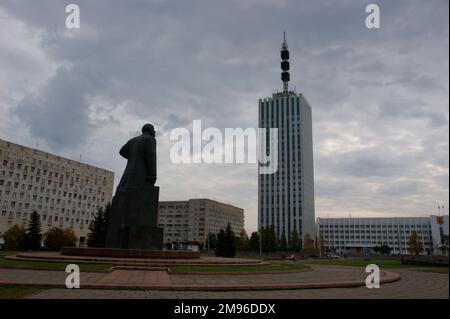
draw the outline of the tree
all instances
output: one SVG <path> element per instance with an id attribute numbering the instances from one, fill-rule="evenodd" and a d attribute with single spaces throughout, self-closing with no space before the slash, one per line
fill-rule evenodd
<path id="1" fill-rule="evenodd" d="M 64 232 L 64 246 L 69 247 L 75 247 L 78 240 L 78 239 L 73 230 L 69 228 L 65 228 L 63 232 Z"/>
<path id="2" fill-rule="evenodd" d="M 236 250 L 235 241 L 235 237 L 234 233 L 231 228 L 230 224 L 228 223 L 226 230 L 221 229 L 217 236 L 217 240 L 215 252 L 216 256 L 225 257 L 234 257 L 235 255 Z"/>
<path id="3" fill-rule="evenodd" d="M 225 255 L 226 245 L 225 240 L 226 242 L 225 235 L 226 237 L 225 232 L 223 229 L 220 229 L 219 233 L 217 235 L 217 241 L 215 247 L 215 255 L 218 257 L 223 256 Z"/>
<path id="4" fill-rule="evenodd" d="M 311 237 L 308 233 L 306 233 L 304 238 L 304 242 L 303 251 L 306 253 L 311 253 L 315 252 L 314 240 Z"/>
<path id="5" fill-rule="evenodd" d="M 301 245 L 299 236 L 298 232 L 296 228 L 294 228 L 291 234 L 290 249 L 291 250 L 296 252 L 300 251 Z"/>
<path id="6" fill-rule="evenodd" d="M 237 244 L 237 249 L 240 250 L 244 251 L 249 249 L 249 239 L 247 234 L 245 230 L 246 229 L 242 229 L 242 230 L 240 233 L 239 238 Z"/>
<path id="7" fill-rule="evenodd" d="M 64 244 L 64 233 L 62 229 L 57 227 L 52 227 L 54 228 L 51 228 L 45 233 L 44 238 L 44 245 L 46 249 L 53 251 L 59 251 Z"/>
<path id="8" fill-rule="evenodd" d="M 252 232 L 249 241 L 249 250 L 254 251 L 259 251 L 260 247 L 260 237 L 258 233 L 259 232 Z"/>
<path id="9" fill-rule="evenodd" d="M 287 250 L 287 243 L 286 236 L 284 230 L 283 231 L 280 238 L 278 247 L 280 251 L 284 251 L 283 252 Z"/>
<path id="10" fill-rule="evenodd" d="M 266 252 L 268 251 L 269 241 L 269 228 L 267 227 L 262 226 L 260 232 L 260 238 L 262 247 L 262 251 Z"/>
<path id="11" fill-rule="evenodd" d="M 391 252 L 392 250 L 393 249 L 386 244 L 383 244 L 383 245 L 379 247 L 379 253 L 383 255 L 389 255 Z"/>
<path id="12" fill-rule="evenodd" d="M 16 250 L 23 250 L 25 249 L 26 241 L 26 232 L 23 226 L 21 225 L 14 225 L 3 234 L 3 238 L 5 242 L 5 250 L 13 251 Z"/>
<path id="13" fill-rule="evenodd" d="M 274 225 L 273 224 L 269 227 L 261 227 L 261 232 L 262 250 L 265 252 L 273 252 L 277 250 L 277 238 Z"/>
<path id="14" fill-rule="evenodd" d="M 87 242 L 88 247 L 105 247 L 109 218 L 111 208 L 111 204 L 109 203 L 103 208 L 99 208 L 94 218 L 91 222 L 89 226 L 89 230 Z"/>
<path id="15" fill-rule="evenodd" d="M 28 227 L 26 231 L 26 249 L 33 250 L 37 250 L 41 249 L 42 236 L 41 231 L 41 223 L 39 214 L 35 211 L 30 215 L 30 219 Z"/>
<path id="16" fill-rule="evenodd" d="M 267 230 L 266 228 L 267 234 L 267 251 L 272 252 L 278 251 L 277 250 L 277 236 L 276 234 L 274 225 L 272 224 Z"/>
<path id="17" fill-rule="evenodd" d="M 422 243 L 421 243 L 416 231 L 412 231 L 409 242 L 408 243 L 408 250 L 411 254 L 415 255 L 419 255 L 423 250 L 423 247 Z"/>
<path id="18" fill-rule="evenodd" d="M 326 252 L 329 252 L 336 253 L 336 248 L 332 246 L 330 247 L 329 245 L 326 250 Z"/>
<path id="19" fill-rule="evenodd" d="M 320 255 L 322 255 L 326 250 L 326 243 L 325 238 L 323 232 L 320 232 L 319 239 L 319 245 Z"/>
<path id="20" fill-rule="evenodd" d="M 217 237 L 215 233 L 213 233 L 209 232 L 207 237 L 207 241 L 208 245 L 207 244 L 208 249 L 215 249 L 217 241 Z"/>
<path id="21" fill-rule="evenodd" d="M 372 248 L 375 253 L 385 255 L 389 255 L 391 253 L 392 249 L 386 244 L 382 244 L 384 245 L 378 245 Z"/>
<path id="22" fill-rule="evenodd" d="M 234 257 L 236 252 L 235 237 L 234 233 L 231 228 L 229 221 L 225 232 L 226 238 L 226 252 L 227 256 L 224 257 Z"/>
<path id="23" fill-rule="evenodd" d="M 78 239 L 72 229 L 69 228 L 63 229 L 57 227 L 53 227 L 46 232 L 44 236 L 44 245 L 48 250 L 55 251 L 59 251 L 62 247 L 66 246 L 71 247 L 75 246 Z"/>
<path id="24" fill-rule="evenodd" d="M 380 252 L 381 246 L 377 246 L 379 245 L 375 246 L 372 248 L 375 253 L 379 254 Z"/>

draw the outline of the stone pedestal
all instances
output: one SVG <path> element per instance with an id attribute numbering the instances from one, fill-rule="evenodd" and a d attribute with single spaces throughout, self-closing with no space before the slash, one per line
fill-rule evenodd
<path id="1" fill-rule="evenodd" d="M 106 243 L 106 248 L 140 249 L 161 250 L 163 246 L 163 229 L 157 227 L 158 217 L 159 187 L 149 185 L 138 188 L 128 188 L 117 193 L 113 198 L 108 228 Z"/>

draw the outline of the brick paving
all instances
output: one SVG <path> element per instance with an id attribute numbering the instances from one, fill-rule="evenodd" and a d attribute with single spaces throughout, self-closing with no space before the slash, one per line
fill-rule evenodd
<path id="1" fill-rule="evenodd" d="M 172 281 L 169 274 L 165 271 L 149 271 L 127 270 L 115 270 L 96 281 L 97 284 L 125 284 L 136 285 L 140 284 L 147 285 L 171 285 Z"/>
<path id="2" fill-rule="evenodd" d="M 34 299 L 96 299 L 100 298 L 115 299 L 164 299 L 168 298 L 187 299 L 206 299 L 210 298 L 217 299 L 230 299 L 253 298 L 262 299 L 266 298 L 295 299 L 342 298 L 344 299 L 353 298 L 372 298 L 393 299 L 402 298 L 449 299 L 449 275 L 429 272 L 422 272 L 404 269 L 395 269 L 395 271 L 401 274 L 402 279 L 392 283 L 382 284 L 379 289 L 367 289 L 366 287 L 346 288 L 334 288 L 312 289 L 256 291 L 223 291 L 219 292 L 215 291 L 171 291 L 149 290 L 103 290 L 81 289 L 49 289 L 27 297 Z"/>
<path id="3" fill-rule="evenodd" d="M 23 284 L 27 284 L 31 283 L 36 284 L 42 284 L 44 285 L 50 283 L 65 285 L 65 280 L 68 275 L 69 274 L 62 270 L 58 271 L 40 270 L 14 269 L 0 268 L 0 283 L 6 283 L 10 282 Z M 94 282 L 105 276 L 105 273 L 91 272 L 82 272 L 82 274 L 80 277 L 80 284 Z"/>

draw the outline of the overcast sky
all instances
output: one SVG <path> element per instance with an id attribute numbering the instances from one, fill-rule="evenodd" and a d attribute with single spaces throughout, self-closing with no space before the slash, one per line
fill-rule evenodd
<path id="1" fill-rule="evenodd" d="M 195 1 L 110 1 L 0 0 L 0 138 L 78 160 L 81 154 L 84 162 L 114 171 L 117 184 L 126 163 L 118 154 L 119 148 L 147 122 L 154 123 L 158 133 L 158 184 L 161 188 L 159 200 L 183 200 L 196 197 L 211 198 L 245 208 L 247 231 L 254 231 L 257 224 L 257 168 L 255 164 L 194 164 L 176 165 L 169 162 L 170 132 L 175 127 L 191 127 L 193 119 L 201 119 L 204 127 L 257 127 L 257 100 L 281 89 L 279 59 L 282 31 L 286 29 L 291 58 L 291 86 L 305 95 L 312 107 L 313 120 L 316 217 L 373 216 L 424 216 L 437 213 L 437 204 L 444 205 L 448 213 L 449 143 L 449 4 L 447 0 L 417 1 L 377 1 L 381 9 L 381 29 L 367 29 L 365 7 L 370 1 L 203 0 Z M 78 4 L 81 10 L 81 28 L 69 30 L 65 26 L 65 6 L 70 2 Z"/>

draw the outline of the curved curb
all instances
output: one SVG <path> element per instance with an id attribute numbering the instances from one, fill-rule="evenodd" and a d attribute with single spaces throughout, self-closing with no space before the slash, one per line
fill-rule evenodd
<path id="1" fill-rule="evenodd" d="M 252 271 L 254 272 L 246 271 L 240 271 L 232 272 L 234 271 L 220 272 L 198 271 L 187 272 L 169 271 L 170 276 L 171 275 L 184 275 L 182 276 L 191 275 L 259 275 L 282 274 L 297 273 L 302 272 L 313 271 L 313 268 L 305 268 L 301 269 L 290 269 L 286 270 L 266 271 Z"/>
<path id="2" fill-rule="evenodd" d="M 147 271 L 164 270 L 173 275 L 260 275 L 283 274 L 295 273 L 313 271 L 313 267 L 298 269 L 277 270 L 271 271 L 192 271 L 171 271 L 169 266 L 181 266 L 177 265 L 164 264 L 164 265 L 150 263 L 129 263 L 109 263 L 112 267 L 105 269 L 94 269 L 84 270 L 87 272 L 104 273 L 108 273 L 114 270 L 149 270 Z M 47 267 L 41 267 L 23 266 L 17 267 L 0 265 L 0 269 L 16 269 L 33 270 L 56 271 L 59 269 Z M 5 256 L 4 258 L 9 260 L 39 262 L 52 262 L 48 259 L 26 258 L 11 256 Z M 254 264 L 226 264 L 226 266 L 262 266 L 267 265 L 270 263 L 264 262 Z M 190 265 L 186 264 L 182 264 L 182 266 L 215 266 L 219 264 L 196 264 Z M 53 262 L 70 262 L 70 260 L 58 261 L 60 260 L 53 260 Z M 83 261 L 79 262 L 77 261 L 73 261 L 81 264 L 89 262 Z M 95 264 L 104 264 L 102 263 L 98 263 L 92 262 Z"/>
<path id="3" fill-rule="evenodd" d="M 47 267 L 42 267 L 22 266 L 18 267 L 12 266 L 0 265 L 0 269 L 4 269 L 21 270 L 30 270 L 41 271 L 39 270 L 46 271 L 62 271 L 65 269 L 58 269 Z M 109 273 L 113 267 L 109 267 L 111 268 L 103 269 L 95 269 L 83 270 L 81 271 L 96 273 Z"/>
<path id="4" fill-rule="evenodd" d="M 84 270 L 85 272 L 100 273 L 109 273 L 115 270 L 131 270 L 154 271 L 159 271 L 157 270 L 167 271 L 171 275 L 237 275 L 252 275 L 283 274 L 304 272 L 313 270 L 312 268 L 272 271 L 261 271 L 251 272 L 245 271 L 225 272 L 209 272 L 205 271 L 189 272 L 174 272 L 170 270 L 170 266 L 166 267 L 162 266 L 128 266 L 116 265 L 106 269 L 94 269 Z M 20 266 L 20 267 L 0 265 L 0 269 L 24 270 L 49 271 L 59 271 L 64 269 L 57 269 L 48 267 L 44 267 Z M 16 260 L 25 260 L 23 259 L 13 259 Z"/>
<path id="5" fill-rule="evenodd" d="M 152 261 L 148 259 L 124 258 L 118 258 L 108 257 L 102 258 L 78 256 L 48 255 L 24 253 L 20 253 L 14 256 L 5 256 L 4 259 L 17 260 L 55 262 L 89 263 L 94 264 L 105 264 L 131 266 L 148 266 L 150 267 L 182 265 L 190 266 L 203 265 L 225 265 L 229 266 L 248 265 L 257 266 L 270 264 L 267 262 L 251 259 L 232 259 L 224 261 L 223 259 L 214 260 L 196 259 L 198 262 L 192 262 L 192 260 L 186 259 L 173 260 L 167 259 L 156 260 Z"/>

